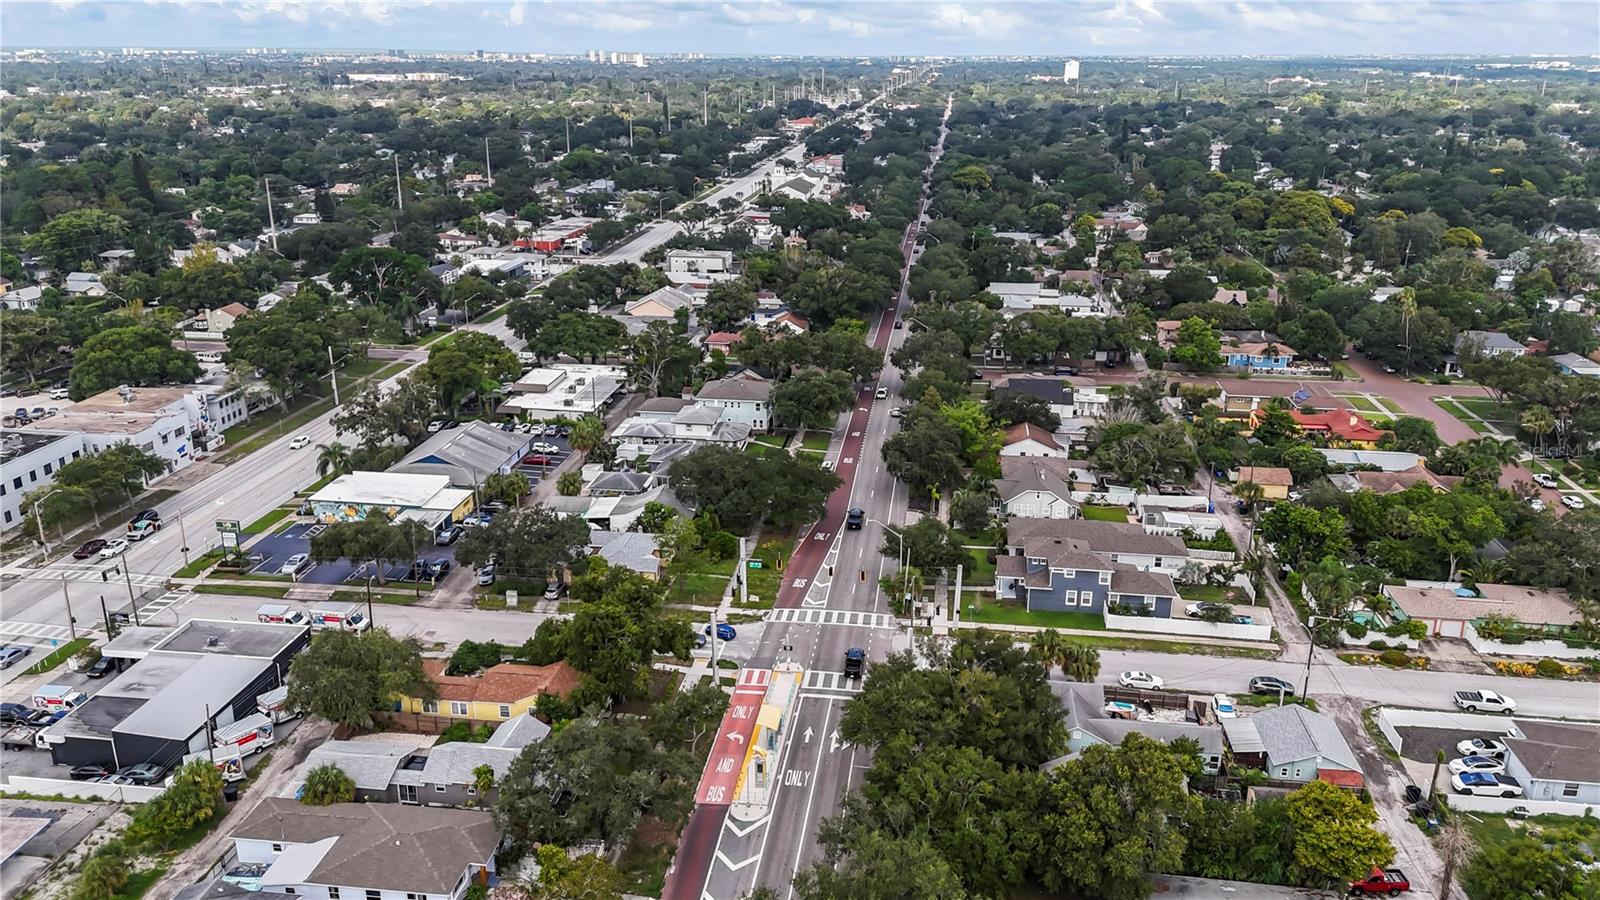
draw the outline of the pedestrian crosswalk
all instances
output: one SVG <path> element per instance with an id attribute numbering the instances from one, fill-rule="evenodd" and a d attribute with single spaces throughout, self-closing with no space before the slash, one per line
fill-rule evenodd
<path id="1" fill-rule="evenodd" d="M 167 591 L 138 609 L 140 621 L 151 618 L 187 597 L 187 594 L 176 591 Z"/>
<path id="2" fill-rule="evenodd" d="M 158 574 L 129 572 L 125 574 L 121 571 L 122 562 L 107 562 L 99 565 L 59 563 L 26 576 L 33 579 L 80 581 L 105 581 L 123 584 L 131 583 L 137 587 L 146 587 L 164 584 L 167 578 Z"/>
<path id="3" fill-rule="evenodd" d="M 861 680 L 848 678 L 840 671 L 806 670 L 802 691 L 825 691 L 854 694 L 862 691 Z"/>
<path id="4" fill-rule="evenodd" d="M 784 623 L 833 626 L 847 626 L 886 629 L 898 628 L 899 624 L 895 617 L 886 614 L 834 609 L 801 607 L 770 610 L 767 616 L 768 623 Z"/>
<path id="5" fill-rule="evenodd" d="M 67 642 L 72 638 L 68 626 L 37 623 L 0 621 L 0 643 L 11 645 L 21 645 L 37 648 L 51 648 Z"/>
<path id="6" fill-rule="evenodd" d="M 746 667 L 741 669 L 737 677 L 736 688 L 766 688 L 770 682 L 771 674 L 771 669 Z"/>

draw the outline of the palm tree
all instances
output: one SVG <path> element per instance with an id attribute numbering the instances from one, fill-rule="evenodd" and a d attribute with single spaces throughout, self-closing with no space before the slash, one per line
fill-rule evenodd
<path id="1" fill-rule="evenodd" d="M 1441 877 L 1438 896 L 1447 898 L 1452 896 L 1452 883 L 1455 871 L 1462 863 L 1472 856 L 1475 846 L 1471 835 L 1465 827 L 1461 816 L 1451 816 L 1449 821 L 1440 832 L 1436 840 L 1436 845 L 1442 860 Z"/>
<path id="2" fill-rule="evenodd" d="M 1529 407 L 1522 415 L 1520 424 L 1522 428 L 1536 437 L 1539 454 L 1543 456 L 1545 437 L 1556 428 L 1556 422 L 1554 416 L 1548 408 L 1542 405 L 1535 404 Z"/>
<path id="3" fill-rule="evenodd" d="M 352 472 L 352 456 L 350 448 L 340 442 L 335 441 L 330 443 L 317 445 L 318 454 L 317 467 L 319 477 L 326 477 L 331 474 L 337 475 Z"/>
<path id="4" fill-rule="evenodd" d="M 1032 651 L 1035 657 L 1044 667 L 1047 673 L 1064 657 L 1068 644 L 1065 636 L 1055 629 L 1049 628 L 1035 635 L 1032 645 Z"/>
<path id="5" fill-rule="evenodd" d="M 579 419 L 573 427 L 569 442 L 573 449 L 586 454 L 600 444 L 605 438 L 605 427 L 603 421 L 596 416 L 590 415 Z"/>
<path id="6" fill-rule="evenodd" d="M 1463 584 L 1475 586 L 1479 584 L 1500 584 L 1510 573 L 1509 567 L 1504 560 L 1480 560 L 1478 564 L 1470 568 L 1462 570 L 1458 573 Z"/>
<path id="7" fill-rule="evenodd" d="M 1100 673 L 1101 665 L 1098 650 L 1090 645 L 1078 643 L 1069 643 L 1065 649 L 1065 653 L 1060 658 L 1060 664 L 1063 674 L 1074 681 L 1089 683 L 1095 681 Z"/>

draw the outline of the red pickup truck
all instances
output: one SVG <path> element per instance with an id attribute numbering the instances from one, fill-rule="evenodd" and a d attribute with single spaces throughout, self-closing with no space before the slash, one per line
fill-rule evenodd
<path id="1" fill-rule="evenodd" d="M 1411 886 L 1406 875 L 1400 869 L 1380 869 L 1375 867 L 1365 879 L 1351 883 L 1349 890 L 1351 895 L 1364 895 L 1385 894 L 1392 897 L 1410 891 Z"/>

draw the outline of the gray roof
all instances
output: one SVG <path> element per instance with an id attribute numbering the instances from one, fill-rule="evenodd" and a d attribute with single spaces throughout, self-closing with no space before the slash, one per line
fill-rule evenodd
<path id="1" fill-rule="evenodd" d="M 1170 576 L 1165 573 L 1139 570 L 1120 564 L 1115 564 L 1110 587 L 1113 593 L 1143 596 L 1154 596 L 1177 597 L 1176 588 Z"/>
<path id="2" fill-rule="evenodd" d="M 1034 547 L 1056 543 L 1074 545 L 1079 549 L 1105 553 L 1126 553 L 1170 557 L 1184 557 L 1189 554 L 1182 540 L 1171 536 L 1148 534 L 1140 524 L 1080 519 L 1034 519 L 1014 518 L 1006 523 L 1006 546 L 1023 548 L 1034 556 Z"/>
<path id="3" fill-rule="evenodd" d="M 1593 725 L 1516 720 L 1516 725 L 1525 737 L 1508 739 L 1507 743 L 1513 756 L 1527 769 L 1530 778 L 1542 780 L 1591 783 L 1600 782 L 1600 766 L 1595 765 L 1600 756 L 1600 729 Z"/>
<path id="4" fill-rule="evenodd" d="M 765 401 L 769 399 L 773 384 L 767 379 L 748 369 L 735 375 L 706 382 L 696 394 L 696 399 L 707 400 Z"/>
<path id="5" fill-rule="evenodd" d="M 1480 331 L 1464 331 L 1457 336 L 1454 347 L 1458 353 L 1467 342 L 1475 344 L 1481 352 L 1507 351 L 1520 353 L 1526 350 L 1525 346 L 1502 332 Z"/>
<path id="6" fill-rule="evenodd" d="M 1005 476 L 995 481 L 995 488 L 1002 501 L 1008 502 L 1021 494 L 1036 491 L 1053 494 L 1061 500 L 1071 502 L 1071 485 L 1063 479 L 1064 466 L 1048 464 L 1066 461 L 1043 457 L 1011 457 L 1023 461 L 1019 464 L 1003 465 Z"/>
<path id="7" fill-rule="evenodd" d="M 1129 733 L 1138 733 L 1163 743 L 1168 743 L 1183 738 L 1195 740 L 1206 755 L 1221 755 L 1223 751 L 1223 731 L 1216 726 L 1187 723 L 1154 722 L 1108 718 L 1088 719 L 1080 725 L 1084 729 L 1109 744 L 1118 746 Z"/>
<path id="8" fill-rule="evenodd" d="M 660 571 L 661 560 L 656 554 L 657 544 L 655 535 L 639 532 L 615 532 L 595 529 L 590 532 L 589 543 L 596 553 L 609 563 L 654 576 Z"/>
<path id="9" fill-rule="evenodd" d="M 475 779 L 474 770 L 481 765 L 489 765 L 494 771 L 497 778 L 504 775 L 522 749 L 467 742 L 451 742 L 437 745 L 425 751 L 425 762 L 422 769 L 400 768 L 393 773 L 393 783 L 419 785 L 472 785 Z"/>
<path id="10" fill-rule="evenodd" d="M 309 844 L 332 838 L 336 840 L 312 870 L 306 882 L 372 889 L 449 895 L 468 867 L 489 865 L 500 837 L 489 812 L 395 804 L 344 803 L 318 807 L 306 806 L 292 799 L 266 798 L 234 831 L 232 837 L 295 844 Z"/>
<path id="11" fill-rule="evenodd" d="M 1250 717 L 1249 721 L 1253 722 L 1271 764 L 1279 765 L 1316 757 L 1350 771 L 1361 771 L 1355 755 L 1333 719 L 1295 704 L 1267 709 Z"/>
<path id="12" fill-rule="evenodd" d="M 653 397 L 642 402 L 635 412 L 639 414 L 658 413 L 675 414 L 690 404 L 690 401 L 681 397 Z"/>
<path id="13" fill-rule="evenodd" d="M 651 474 L 629 471 L 602 472 L 588 485 L 588 492 L 593 496 L 608 494 L 634 494 L 646 490 L 651 480 Z"/>
<path id="14" fill-rule="evenodd" d="M 313 749 L 299 771 L 307 776 L 311 771 L 324 765 L 334 765 L 353 781 L 358 790 L 385 791 L 391 783 L 397 768 L 405 757 L 415 752 L 419 746 L 419 740 L 406 740 L 402 738 L 393 740 L 329 741 Z M 296 785 L 291 783 L 289 797 Z M 303 784 L 303 775 L 295 780 Z"/>
<path id="15" fill-rule="evenodd" d="M 722 421 L 722 410 L 718 407 L 696 406 L 685 409 L 673 417 L 672 423 L 688 425 L 714 425 Z"/>
<path id="16" fill-rule="evenodd" d="M 692 297 L 680 289 L 670 286 L 665 286 L 637 300 L 627 304 L 625 308 L 627 315 L 632 315 L 631 310 L 648 302 L 654 301 L 671 310 L 675 311 L 679 309 L 692 308 L 694 302 Z"/>
<path id="17" fill-rule="evenodd" d="M 500 724 L 485 744 L 486 746 L 510 748 L 519 750 L 534 743 L 544 740 L 551 732 L 551 727 L 530 713 L 526 712 Z"/>
<path id="18" fill-rule="evenodd" d="M 187 741 L 204 726 L 206 708 L 217 714 L 255 680 L 274 669 L 271 659 L 228 656 L 195 657 L 176 679 L 161 678 L 153 696 L 115 727 L 115 732 Z M 153 656 L 144 660 L 119 677 L 119 682 L 143 670 L 151 669 L 159 657 Z M 146 671 L 136 677 L 154 678 L 157 673 Z M 185 657 L 171 656 L 172 661 L 182 662 Z"/>
<path id="19" fill-rule="evenodd" d="M 1073 389 L 1071 384 L 1062 378 L 1052 378 L 1013 376 L 1000 385 L 997 392 L 1015 392 L 1038 398 L 1053 404 L 1070 404 L 1073 400 Z"/>
<path id="20" fill-rule="evenodd" d="M 458 428 L 439 431 L 403 457 L 390 471 L 426 474 L 435 472 L 439 466 L 453 466 L 461 468 L 480 479 L 498 471 L 522 452 L 530 441 L 526 435 L 504 431 L 481 421 L 468 421 Z"/>

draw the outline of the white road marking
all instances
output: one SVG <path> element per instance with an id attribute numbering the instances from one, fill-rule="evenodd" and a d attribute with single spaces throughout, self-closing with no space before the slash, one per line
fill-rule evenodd
<path id="1" fill-rule="evenodd" d="M 815 796 L 816 787 L 818 779 L 812 778 L 800 826 L 799 834 L 805 835 L 809 826 L 809 820 Z M 802 860 L 802 855 L 799 851 L 805 846 L 802 842 L 801 847 L 796 849 L 794 865 L 788 879 L 790 885 L 787 897 L 793 898 L 794 894 L 793 882 L 798 873 Z M 820 770 L 823 748 L 819 741 L 816 758 L 812 771 L 815 772 Z M 822 726 L 823 730 L 827 730 L 833 707 L 830 703 L 825 709 Z"/>

